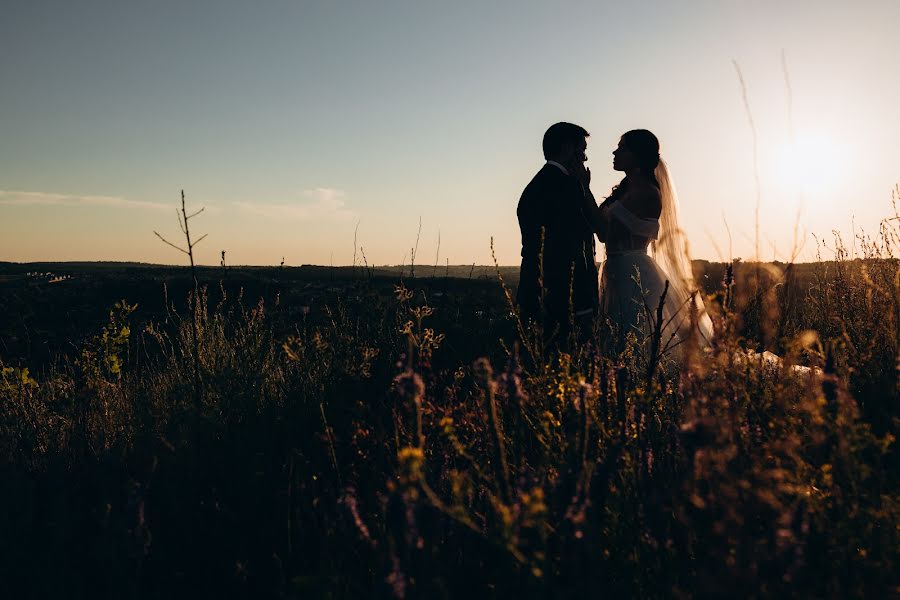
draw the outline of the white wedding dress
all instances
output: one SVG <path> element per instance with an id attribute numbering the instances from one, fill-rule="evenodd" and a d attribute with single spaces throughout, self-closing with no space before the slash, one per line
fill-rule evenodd
<path id="1" fill-rule="evenodd" d="M 710 345 L 713 335 L 713 327 L 699 294 L 693 294 L 695 288 L 683 232 L 678 228 L 677 199 L 665 163 L 661 160 L 655 172 L 661 195 L 662 211 L 659 219 L 638 218 L 620 202 L 630 193 L 626 189 L 613 197 L 606 207 L 609 225 L 606 242 L 606 257 L 600 275 L 600 307 L 616 328 L 620 349 L 630 334 L 634 334 L 639 342 L 647 341 L 657 330 L 660 301 L 665 290 L 662 312 L 660 351 L 677 360 L 684 343 L 692 336 L 701 348 Z"/>

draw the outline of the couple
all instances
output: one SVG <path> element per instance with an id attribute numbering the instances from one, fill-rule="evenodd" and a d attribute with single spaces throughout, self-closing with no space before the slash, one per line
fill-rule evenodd
<path id="1" fill-rule="evenodd" d="M 660 158 L 658 139 L 648 130 L 633 130 L 623 134 L 614 153 L 613 168 L 626 175 L 599 207 L 590 190 L 590 170 L 585 167 L 588 132 L 580 126 L 563 122 L 552 125 L 543 136 L 543 153 L 547 162 L 523 191 L 517 212 L 522 237 L 522 257 L 517 302 L 522 318 L 542 324 L 546 338 L 553 336 L 564 346 L 573 321 L 582 332 L 589 330 L 598 313 L 607 316 L 618 331 L 619 347 L 630 332 L 643 339 L 655 328 L 660 300 L 668 282 L 662 313 L 663 344 L 673 348 L 693 334 L 703 346 L 712 338 L 712 324 L 698 295 L 694 300 L 696 312 L 691 311 L 692 293 L 696 290 L 684 236 L 677 221 L 677 198 L 665 164 Z M 606 256 L 598 282 L 595 236 L 606 245 Z"/>

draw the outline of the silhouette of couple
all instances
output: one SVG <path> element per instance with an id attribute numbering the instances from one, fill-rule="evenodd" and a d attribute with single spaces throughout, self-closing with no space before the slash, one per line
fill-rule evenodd
<path id="1" fill-rule="evenodd" d="M 683 233 L 678 225 L 676 195 L 655 134 L 643 129 L 625 132 L 613 154 L 613 168 L 626 175 L 599 206 L 590 190 L 591 171 L 585 166 L 588 131 L 577 125 L 563 122 L 552 125 L 543 136 L 543 153 L 547 162 L 524 189 L 517 210 L 522 240 L 522 258 L 517 299 L 521 318 L 542 325 L 546 341 L 555 339 L 557 344 L 565 347 L 574 325 L 582 340 L 587 339 L 595 318 L 602 314 L 616 326 L 620 344 L 631 331 L 641 339 L 653 331 L 661 312 L 664 335 L 673 348 L 693 334 L 703 344 L 712 338 L 712 323 L 697 295 Z M 596 263 L 595 235 L 605 245 L 606 255 L 599 278 Z"/>

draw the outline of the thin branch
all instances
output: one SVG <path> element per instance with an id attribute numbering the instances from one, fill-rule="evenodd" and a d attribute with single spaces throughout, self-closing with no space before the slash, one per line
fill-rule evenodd
<path id="1" fill-rule="evenodd" d="M 436 255 L 432 276 L 433 279 L 436 274 L 436 270 L 438 265 L 439 259 L 440 248 L 441 240 L 440 229 L 438 229 L 438 235 Z"/>
<path id="2" fill-rule="evenodd" d="M 163 238 L 158 232 L 154 231 L 154 234 L 165 243 L 179 251 L 185 254 L 189 254 L 187 253 L 189 252 Z"/>
<path id="3" fill-rule="evenodd" d="M 756 190 L 755 225 L 756 236 L 755 239 L 755 256 L 756 260 L 761 260 L 760 253 L 760 214 L 761 198 L 762 194 L 758 158 L 758 136 L 749 101 L 747 87 L 740 66 L 736 60 L 731 60 L 739 81 L 742 99 L 752 136 L 753 164 L 753 171 Z"/>
<path id="4" fill-rule="evenodd" d="M 357 263 L 357 235 L 361 220 L 360 222 L 359 219 L 354 229 L 353 248 L 354 248 L 353 253 L 353 259 L 352 270 L 355 274 Z"/>
<path id="5" fill-rule="evenodd" d="M 199 313 L 201 306 L 199 299 L 200 294 L 195 262 L 193 255 L 193 247 L 207 237 L 206 233 L 196 241 L 192 241 L 188 224 L 189 219 L 203 212 L 203 208 L 189 216 L 186 211 L 186 203 L 184 190 L 181 190 L 181 211 L 176 210 L 177 219 L 187 244 L 187 249 L 182 248 L 168 241 L 155 230 L 154 234 L 163 242 L 188 256 L 194 287 L 193 294 L 188 296 L 191 300 L 191 340 L 193 348 L 192 357 L 193 361 L 194 404 L 198 409 L 202 407 L 203 392 L 202 373 L 200 363 L 199 321 Z M 225 266 L 225 251 L 222 250 L 222 266 Z"/>
<path id="6" fill-rule="evenodd" d="M 176 214 L 179 226 L 183 234 L 186 234 L 186 225 L 182 220 L 183 211 L 184 210 L 180 211 L 176 208 Z"/>
<path id="7" fill-rule="evenodd" d="M 734 258 L 733 247 L 733 242 L 732 233 L 727 220 L 723 211 L 722 217 L 724 225 L 728 236 L 729 247 L 728 260 L 732 262 Z"/>
<path id="8" fill-rule="evenodd" d="M 795 133 L 793 117 L 793 97 L 791 80 L 789 72 L 785 49 L 781 48 L 781 65 L 784 78 L 787 97 L 787 112 L 788 128 L 791 142 L 795 142 Z"/>
<path id="9" fill-rule="evenodd" d="M 420 215 L 419 219 L 419 223 L 416 240 L 414 248 L 411 248 L 411 252 L 410 256 L 411 260 L 411 272 L 410 276 L 415 279 L 415 259 L 417 254 L 421 231 L 422 223 L 422 218 Z"/>

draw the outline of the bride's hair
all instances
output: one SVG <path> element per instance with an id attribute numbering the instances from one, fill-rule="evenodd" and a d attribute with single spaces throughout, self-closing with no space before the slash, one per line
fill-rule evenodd
<path id="1" fill-rule="evenodd" d="M 660 146 L 657 137 L 650 131 L 643 129 L 635 129 L 627 132 L 621 136 L 621 143 L 633 153 L 642 172 L 650 176 L 654 176 L 654 172 L 660 161 Z"/>
<path id="2" fill-rule="evenodd" d="M 642 172 L 652 180 L 659 188 L 661 183 L 656 176 L 656 169 L 660 163 L 659 142 L 656 136 L 648 130 L 642 129 L 636 129 L 627 132 L 621 136 L 621 144 L 633 153 Z M 627 191 L 628 181 L 626 176 L 618 185 L 614 186 L 608 198 L 611 201 L 619 199 Z"/>

